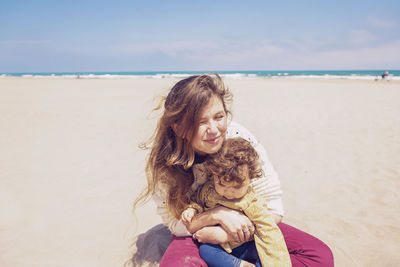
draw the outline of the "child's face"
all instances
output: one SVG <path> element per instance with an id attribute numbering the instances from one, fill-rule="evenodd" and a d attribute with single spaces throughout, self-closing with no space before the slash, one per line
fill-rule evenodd
<path id="1" fill-rule="evenodd" d="M 239 199 L 246 195 L 249 186 L 250 180 L 248 176 L 242 184 L 239 184 L 236 182 L 225 183 L 214 177 L 214 186 L 216 191 L 219 195 L 224 197 L 227 199 L 232 200 Z"/>

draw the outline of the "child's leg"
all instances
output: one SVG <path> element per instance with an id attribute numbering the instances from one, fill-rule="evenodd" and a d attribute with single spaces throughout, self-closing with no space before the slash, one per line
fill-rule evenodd
<path id="1" fill-rule="evenodd" d="M 240 259 L 253 263 L 257 266 L 255 267 L 261 267 L 261 262 L 259 258 L 256 246 L 254 240 L 245 243 L 238 247 L 234 249 L 233 250 L 231 254 L 239 258 Z"/>
<path id="2" fill-rule="evenodd" d="M 199 252 L 202 259 L 206 262 L 209 267 L 239 267 L 241 263 L 241 259 L 238 258 L 226 252 L 220 245 L 206 244 L 200 244 L 199 248 Z"/>

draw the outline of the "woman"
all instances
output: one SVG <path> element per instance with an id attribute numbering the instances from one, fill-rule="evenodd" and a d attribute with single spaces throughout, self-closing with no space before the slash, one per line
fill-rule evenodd
<path id="1" fill-rule="evenodd" d="M 173 266 L 207 266 L 204 261 L 200 258 L 197 243 L 192 239 L 193 234 L 198 242 L 217 244 L 230 241 L 245 242 L 252 239 L 254 232 L 254 227 L 250 220 L 242 213 L 225 207 L 217 207 L 196 215 L 192 220 L 189 231 L 180 219 L 180 215 L 188 203 L 188 195 L 191 190 L 193 180 L 192 166 L 205 160 L 208 155 L 216 153 L 221 147 L 225 138 L 240 137 L 249 141 L 258 153 L 265 176 L 260 178 L 252 179 L 251 185 L 257 194 L 262 195 L 283 235 L 290 254 L 292 266 L 333 266 L 333 257 L 329 248 L 321 241 L 314 237 L 295 228 L 281 222 L 283 213 L 280 184 L 278 177 L 267 157 L 265 150 L 245 128 L 234 122 L 228 123 L 229 110 L 228 106 L 232 96 L 218 75 L 199 75 L 189 77 L 178 82 L 173 86 L 165 100 L 163 114 L 159 121 L 150 147 L 151 151 L 147 163 L 146 170 L 148 185 L 147 190 L 142 193 L 136 201 L 135 205 L 150 196 L 154 198 L 158 207 L 157 211 L 174 236 L 160 263 L 160 267 Z"/>

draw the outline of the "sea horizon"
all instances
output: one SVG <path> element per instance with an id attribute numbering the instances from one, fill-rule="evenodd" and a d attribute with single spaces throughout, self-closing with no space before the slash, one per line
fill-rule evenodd
<path id="1" fill-rule="evenodd" d="M 122 72 L 113 71 L 109 72 L 105 71 L 83 72 L 75 71 L 77 72 L 0 72 L 0 78 L 9 77 L 34 78 L 45 78 L 49 77 L 58 78 L 75 78 L 98 79 L 129 78 L 184 78 L 192 75 L 208 73 L 219 73 L 223 78 L 244 79 L 258 78 L 273 79 L 289 79 L 293 78 L 306 79 L 345 79 L 368 80 L 373 80 L 380 79 L 385 70 L 389 72 L 388 78 L 394 80 L 400 80 L 400 70 L 380 69 L 374 70 L 239 70 L 223 71 L 219 70 L 205 71 L 201 70 L 195 71 L 120 71 Z"/>

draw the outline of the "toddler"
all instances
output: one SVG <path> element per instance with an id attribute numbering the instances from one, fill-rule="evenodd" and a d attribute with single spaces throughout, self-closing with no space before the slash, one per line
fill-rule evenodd
<path id="1" fill-rule="evenodd" d="M 250 179 L 261 177 L 263 172 L 258 163 L 258 155 L 249 142 L 241 138 L 233 138 L 226 140 L 219 152 L 208 157 L 203 163 L 193 165 L 195 180 L 193 184 L 198 185 L 190 194 L 190 204 L 182 213 L 182 220 L 187 226 L 196 214 L 219 205 L 241 211 L 255 224 L 254 240 L 246 243 L 230 242 L 218 245 L 200 244 L 200 255 L 209 266 L 253 266 L 253 262 L 257 267 L 276 266 L 291 266 L 289 254 L 282 234 L 272 217 L 264 200 L 253 191 L 250 185 Z"/>

